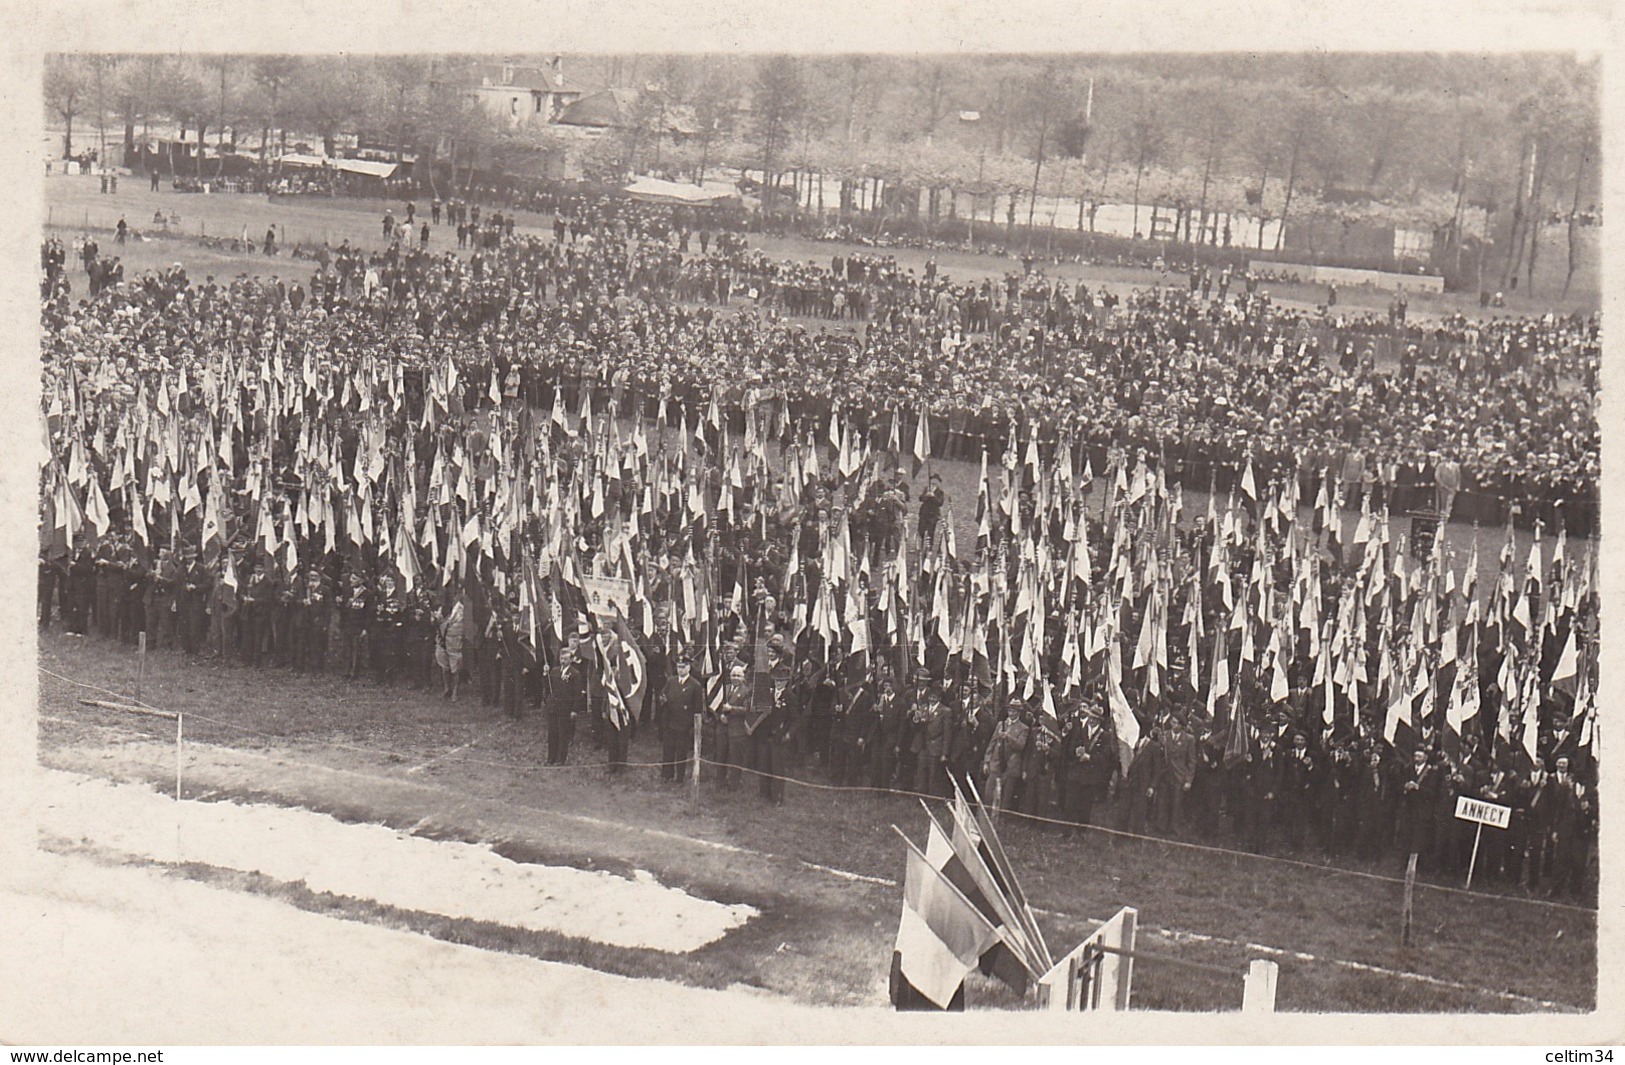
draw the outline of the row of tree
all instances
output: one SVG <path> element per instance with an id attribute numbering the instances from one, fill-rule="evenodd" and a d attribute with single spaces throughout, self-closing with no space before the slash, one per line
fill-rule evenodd
<path id="1" fill-rule="evenodd" d="M 197 143 L 257 152 L 261 162 L 288 150 L 290 139 L 319 141 L 325 154 L 335 155 L 338 138 L 359 132 L 392 147 L 396 155 L 449 152 L 452 167 L 472 167 L 477 156 L 496 142 L 499 131 L 471 99 L 438 78 L 437 61 L 421 57 L 358 58 L 349 56 L 225 55 L 194 56 L 81 54 L 48 57 L 44 85 L 48 119 L 62 127 L 64 156 L 74 155 L 74 132 L 92 128 L 104 155 L 110 128 L 121 145 L 149 137 L 154 126 L 176 127 Z M 195 161 L 202 170 L 202 152 Z"/>
<path id="2" fill-rule="evenodd" d="M 648 57 L 613 62 L 612 72 L 649 96 L 619 141 L 623 169 L 639 170 L 660 154 L 661 122 L 673 106 L 707 107 L 697 135 L 699 153 L 667 150 L 666 165 L 687 162 L 698 177 L 715 158 L 759 171 L 770 191 L 788 174 L 794 203 L 807 200 L 800 181 L 813 175 L 840 184 L 837 208 L 850 207 L 853 187 L 867 181 L 928 192 L 907 202 L 931 215 L 959 200 L 943 191 L 1002 198 L 1013 225 L 1019 200 L 1031 222 L 1041 196 L 1077 199 L 1080 227 L 1093 222 L 1089 204 L 1132 203 L 1136 232 L 1143 202 L 1176 208 L 1181 239 L 1220 242 L 1219 214 L 1256 217 L 1260 244 L 1267 224 L 1311 215 L 1440 231 L 1457 262 L 1475 217 L 1497 245 L 1501 289 L 1521 272 L 1532 282 L 1544 223 L 1555 216 L 1567 220 L 1570 281 L 1577 264 L 1580 222 L 1599 193 L 1598 65 L 1569 56 L 1309 55 L 1266 56 L 888 57 Z"/>
<path id="3" fill-rule="evenodd" d="M 632 102 L 621 126 L 585 150 L 589 167 L 612 179 L 639 172 L 670 172 L 702 180 L 722 167 L 753 171 L 769 208 L 791 209 L 832 183 L 839 190 L 826 209 L 851 210 L 864 182 L 916 193 L 899 201 L 924 214 L 952 212 L 960 194 L 1002 199 L 1013 223 L 1018 198 L 1031 221 L 1043 196 L 1085 204 L 1133 203 L 1162 204 L 1179 210 L 1181 239 L 1218 241 L 1217 214 L 1248 215 L 1264 223 L 1315 214 L 1439 229 L 1458 249 L 1472 217 L 1487 217 L 1502 249 L 1502 286 L 1522 269 L 1532 276 L 1544 220 L 1567 216 L 1572 250 L 1579 222 L 1599 188 L 1598 65 L 1568 55 L 1319 55 L 993 56 L 598 56 L 567 59 L 573 84 L 627 90 Z M 292 132 L 321 140 L 330 155 L 339 134 L 364 130 L 374 139 L 465 174 L 538 149 L 559 148 L 567 141 L 551 128 L 501 129 L 467 94 L 475 57 L 101 56 L 52 56 L 47 65 L 46 101 L 70 152 L 73 122 L 120 126 L 127 142 L 153 121 L 169 121 L 221 142 L 254 131 L 261 156 Z"/>

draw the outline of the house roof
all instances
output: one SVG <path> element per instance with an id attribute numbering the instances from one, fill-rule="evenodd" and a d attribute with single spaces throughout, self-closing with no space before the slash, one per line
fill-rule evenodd
<path id="1" fill-rule="evenodd" d="M 635 89 L 613 88 L 586 96 L 567 105 L 562 111 L 558 120 L 559 124 L 598 128 L 622 128 L 633 124 L 633 113 L 639 94 Z M 664 133 L 691 135 L 699 131 L 693 106 L 673 103 L 666 106 L 664 113 Z"/>
<path id="2" fill-rule="evenodd" d="M 589 92 L 587 88 L 569 83 L 558 85 L 539 81 L 533 84 L 524 84 L 517 82 L 510 84 L 493 83 L 473 85 L 472 90 L 478 92 L 482 91 L 495 93 L 536 94 L 540 93 L 582 96 Z"/>
<path id="3" fill-rule="evenodd" d="M 590 91 L 583 86 L 567 81 L 562 84 L 556 84 L 557 73 L 549 66 L 493 63 L 476 63 L 473 69 L 473 78 L 477 87 L 513 89 L 568 94 L 582 94 Z M 511 70 L 511 81 L 505 77 Z"/>
<path id="4" fill-rule="evenodd" d="M 620 127 L 629 124 L 632 103 L 636 96 L 628 89 L 608 89 L 578 99 L 564 108 L 558 119 L 559 124 L 598 127 Z"/>

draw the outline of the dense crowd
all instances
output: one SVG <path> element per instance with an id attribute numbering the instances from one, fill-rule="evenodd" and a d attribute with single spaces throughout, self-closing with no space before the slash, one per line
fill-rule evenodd
<path id="1" fill-rule="evenodd" d="M 1594 825 L 1595 592 L 1590 560 L 1536 546 L 1521 568 L 1508 548 L 1494 589 L 1477 593 L 1477 566 L 1390 532 L 1387 464 L 1410 462 L 1583 493 L 1595 485 L 1595 410 L 1573 377 L 1595 365 L 1595 321 L 1441 322 L 1451 355 L 1401 370 L 1330 357 L 1297 338 L 1301 320 L 1234 278 L 1212 300 L 1168 289 L 1107 298 L 1030 273 L 972 286 L 859 252 L 822 264 L 773 262 L 729 236 L 686 234 L 653 207 L 604 208 L 530 239 L 487 217 L 467 257 L 393 240 L 386 249 L 332 248 L 309 280 L 189 278 L 179 267 L 114 284 L 76 301 L 63 247 L 43 249 L 44 416 L 51 457 L 42 473 L 41 621 L 167 650 L 456 691 L 463 678 L 509 714 L 546 720 L 551 761 L 568 761 L 578 721 L 620 766 L 641 723 L 657 735 L 664 776 L 680 777 L 696 728 L 725 788 L 754 770 L 768 799 L 781 798 L 784 776 L 816 774 L 841 785 L 943 792 L 949 773 L 974 779 L 999 808 L 1072 823 L 1111 818 L 1130 831 L 1189 833 L 1255 848 L 1385 861 L 1414 851 L 1440 873 L 1466 860 L 1454 797 L 1470 793 L 1518 811 L 1489 858 L 1490 875 L 1568 892 L 1585 884 Z M 990 443 L 997 463 L 979 479 L 975 544 L 962 547 L 940 482 L 911 480 L 898 464 Z M 1174 475 L 1201 457 L 1232 487 L 1193 522 Z M 804 317 L 855 318 L 857 334 L 806 323 Z M 1362 510 L 1352 541 L 1343 543 L 1342 505 Z"/>

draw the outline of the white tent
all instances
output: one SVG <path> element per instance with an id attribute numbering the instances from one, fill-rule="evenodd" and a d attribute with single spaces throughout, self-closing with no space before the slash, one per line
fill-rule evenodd
<path id="1" fill-rule="evenodd" d="M 740 194 L 733 186 L 718 182 L 707 182 L 704 186 L 668 181 L 651 177 L 639 177 L 622 191 L 634 199 L 644 202 L 699 205 L 710 205 L 729 200 L 737 200 Z"/>
<path id="2" fill-rule="evenodd" d="M 285 165 L 314 168 L 332 168 L 342 172 L 383 179 L 393 176 L 399 164 L 391 162 L 380 162 L 291 153 L 281 157 L 280 162 Z"/>

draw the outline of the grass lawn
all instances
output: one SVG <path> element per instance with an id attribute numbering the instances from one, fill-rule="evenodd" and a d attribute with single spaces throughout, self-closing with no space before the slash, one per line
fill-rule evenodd
<path id="1" fill-rule="evenodd" d="M 168 653 L 152 654 L 142 688 L 144 701 L 185 714 L 187 797 L 276 802 L 437 837 L 486 841 L 513 858 L 624 871 L 639 867 L 698 896 L 755 905 L 763 916 L 691 955 L 671 956 L 318 896 L 299 886 L 214 868 L 175 871 L 347 918 L 383 922 L 462 942 L 704 986 L 752 986 L 808 1002 L 846 1004 L 882 1002 L 904 863 L 891 823 L 922 839 L 925 821 L 916 799 L 791 785 L 784 807 L 764 806 L 749 787 L 729 796 L 704 783 L 698 805 L 644 767 L 610 780 L 582 730 L 568 768 L 544 767 L 545 729 L 538 714 L 511 723 L 478 702 L 449 703 L 425 693 L 268 669 L 256 672 Z M 1592 1007 L 1596 992 L 1596 914 L 1518 899 L 1419 889 L 1414 945 L 1398 945 L 1399 884 L 1320 867 L 1010 820 L 1001 831 L 1056 955 L 1123 904 L 1140 908 L 1143 951 L 1228 967 L 1233 977 L 1147 960 L 1135 967 L 1135 1005 L 1146 1009 L 1211 1010 L 1239 1007 L 1242 971 L 1250 957 L 1273 956 L 1282 966 L 1278 1007 L 1295 1011 L 1510 1011 Z M 173 728 L 166 722 L 97 710 L 78 701 L 106 695 L 41 674 L 41 760 L 56 767 L 174 787 Z M 42 668 L 119 693 L 134 690 L 137 657 L 121 645 L 48 633 L 39 642 Z M 657 758 L 654 737 L 640 734 L 631 748 L 634 763 Z M 1009 997 L 982 990 L 971 996 L 981 1006 L 1015 1005 Z"/>
<path id="2" fill-rule="evenodd" d="M 123 256 L 127 274 L 180 261 L 193 276 L 311 272 L 311 263 L 291 261 L 286 251 L 297 245 L 340 244 L 344 239 L 371 249 L 381 243 L 380 222 L 387 209 L 404 221 L 404 203 L 394 200 L 300 196 L 271 201 L 264 195 L 179 193 L 165 182 L 155 194 L 138 175 L 122 179 L 117 195 L 101 195 L 97 177 L 56 175 L 46 180 L 46 231 L 67 240 L 87 230 L 97 232 L 104 253 Z M 927 258 L 935 258 L 943 272 L 958 281 L 978 281 L 1020 270 L 1019 256 L 1011 258 L 952 250 L 873 248 L 794 237 L 782 238 L 751 234 L 748 242 L 773 257 L 827 264 L 831 256 L 852 251 L 893 256 L 903 265 L 922 272 Z M 1586 270 L 1568 300 L 1558 298 L 1562 273 L 1544 279 L 1536 299 L 1513 292 L 1502 315 L 1596 310 L 1599 300 L 1594 270 Z M 1080 280 L 1120 292 L 1158 283 L 1158 273 L 1140 268 L 1065 263 L 1046 266 L 1047 275 L 1072 283 Z M 1479 314 L 1476 293 L 1411 294 L 1410 317 L 1424 320 L 1454 313 Z M 203 246 L 198 237 L 249 237 L 257 244 L 273 223 L 286 250 L 277 258 L 220 252 Z M 1324 285 L 1269 283 L 1262 286 L 1281 304 L 1311 309 L 1326 300 Z M 1347 286 L 1339 290 L 1339 309 L 1386 313 L 1390 292 Z M 522 210 L 516 214 L 517 231 L 551 236 L 551 216 Z M 121 216 L 136 230 L 151 237 L 114 250 L 110 236 Z M 432 226 L 431 248 L 455 247 L 455 230 Z M 166 237 L 150 221 L 158 210 L 182 217 Z M 419 223 L 429 217 L 429 196 L 418 198 Z M 1547 255 L 1547 270 L 1556 270 L 1562 255 Z M 1170 284 L 1183 285 L 1185 274 L 1169 274 Z M 1589 238 L 1585 245 L 1595 256 L 1597 243 Z"/>

